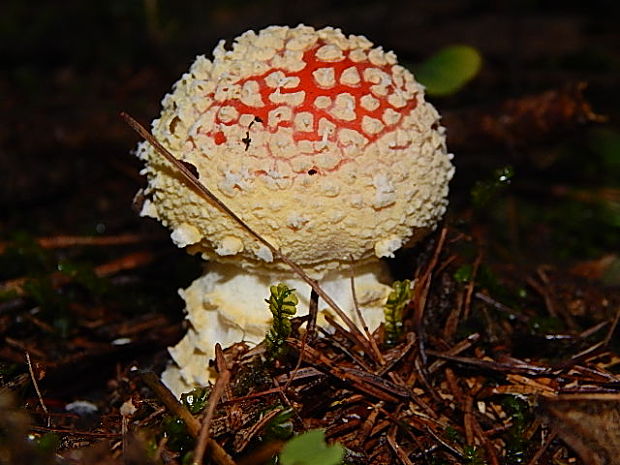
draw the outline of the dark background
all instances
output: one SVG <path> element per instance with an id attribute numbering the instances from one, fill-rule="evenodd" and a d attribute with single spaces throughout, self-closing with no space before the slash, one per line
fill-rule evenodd
<path id="1" fill-rule="evenodd" d="M 161 99 L 199 53 L 209 56 L 220 38 L 229 41 L 247 29 L 259 29 L 272 24 L 335 26 L 347 33 L 362 34 L 387 50 L 395 50 L 401 62 L 412 68 L 446 45 L 467 44 L 479 49 L 484 61 L 480 74 L 454 96 L 429 99 L 443 112 L 466 111 L 582 81 L 589 85 L 586 95 L 596 113 L 608 116 L 607 124 L 579 126 L 546 140 L 524 145 L 485 145 L 484 139 L 473 144 L 477 149 L 456 151 L 457 173 L 451 187 L 450 223 L 472 223 L 473 230 L 484 231 L 485 241 L 498 244 L 498 257 L 505 261 L 524 261 L 533 264 L 593 259 L 618 250 L 620 221 L 620 134 L 618 130 L 620 59 L 619 2 L 610 1 L 523 1 L 501 2 L 480 0 L 428 1 L 356 1 L 222 0 L 218 1 L 112 0 L 104 2 L 4 0 L 0 13 L 0 53 L 3 71 L 0 76 L 0 240 L 12 240 L 18 233 L 32 236 L 73 235 L 110 235 L 132 232 L 159 233 L 163 239 L 157 246 L 180 259 L 185 255 L 167 242 L 165 230 L 150 220 L 139 218 L 131 207 L 134 194 L 144 183 L 138 162 L 131 154 L 138 139 L 118 116 L 124 110 L 146 125 L 159 114 Z M 482 211 L 473 209 L 469 191 L 476 183 L 491 178 L 495 169 L 509 164 L 517 173 L 508 193 Z M 171 288 L 188 285 L 185 277 L 172 284 Z"/>
<path id="2" fill-rule="evenodd" d="M 456 175 L 451 185 L 448 224 L 485 248 L 485 260 L 516 280 L 519 287 L 540 265 L 549 264 L 563 272 L 602 258 L 608 273 L 596 301 L 606 301 L 620 287 L 620 95 L 620 2 L 599 0 L 561 1 L 532 0 L 499 2 L 487 0 L 420 1 L 388 1 L 266 0 L 174 1 L 170 0 L 46 1 L 4 0 L 0 7 L 0 240 L 27 244 L 0 255 L 0 286 L 10 280 L 34 276 L 24 298 L 0 295 L 0 335 L 12 344 L 0 344 L 0 372 L 25 373 L 24 350 L 49 369 L 45 387 L 55 396 L 83 393 L 85 387 L 99 386 L 141 353 L 147 366 L 163 367 L 168 358 L 164 348 L 182 337 L 182 302 L 175 292 L 200 274 L 200 261 L 173 247 L 164 228 L 132 211 L 132 197 L 145 182 L 139 173 L 141 166 L 131 153 L 139 139 L 118 116 L 124 110 L 146 125 L 159 114 L 161 99 L 199 53 L 208 56 L 221 38 L 229 41 L 249 28 L 257 30 L 272 24 L 340 27 L 346 33 L 361 34 L 398 55 L 401 62 L 412 69 L 447 44 L 467 44 L 479 49 L 484 61 L 480 75 L 453 96 L 429 99 L 445 114 L 477 110 L 578 82 L 588 82 L 586 96 L 596 113 L 607 116 L 607 123 L 574 124 L 568 131 L 550 131 L 549 138 L 516 144 L 497 144 L 481 139 L 455 152 Z M 148 266 L 117 275 L 105 283 L 89 279 L 88 273 L 73 274 L 70 286 L 51 286 L 48 282 L 63 261 L 92 267 L 134 251 L 145 251 L 152 256 Z M 32 248 L 23 238 L 68 235 L 107 236 L 138 232 L 161 239 L 119 250 L 113 247 L 44 251 Z M 515 174 L 512 184 L 497 191 L 485 205 L 476 205 L 471 196 L 472 187 L 493 181 L 495 169 L 511 165 Z M 112 346 L 109 342 L 121 336 L 134 337 L 135 346 Z M 399 259 L 405 277 L 412 277 L 411 255 Z M 33 323 L 23 316 L 37 305 L 42 309 Z M 464 252 L 463 264 L 473 264 L 478 250 Z M 159 361 L 150 364 L 157 350 Z M 609 316 L 591 315 L 599 321 Z"/>

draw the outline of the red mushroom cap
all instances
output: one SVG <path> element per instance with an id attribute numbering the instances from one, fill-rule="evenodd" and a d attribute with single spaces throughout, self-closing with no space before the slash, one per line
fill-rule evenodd
<path id="1" fill-rule="evenodd" d="M 319 274 L 354 260 L 366 260 L 374 256 L 391 256 L 395 250 L 432 229 L 445 210 L 448 183 L 453 171 L 437 111 L 424 100 L 423 89 L 406 69 L 397 64 L 395 54 L 374 47 L 364 36 L 344 36 L 338 29 L 271 27 L 257 33 L 250 31 L 237 38 L 229 52 L 221 42 L 215 50 L 213 63 L 201 56 L 165 99 L 161 118 L 153 122 L 153 134 L 181 159 L 197 167 L 202 182 L 224 198 L 225 202 L 255 229 L 310 272 Z M 151 202 L 146 202 L 144 213 L 159 218 L 173 229 L 173 239 L 180 245 L 190 245 L 211 260 L 236 262 L 251 268 L 272 261 L 271 253 L 238 228 L 221 211 L 206 204 L 196 193 L 184 187 L 150 147 L 142 144 L 138 154 L 147 161 Z"/>

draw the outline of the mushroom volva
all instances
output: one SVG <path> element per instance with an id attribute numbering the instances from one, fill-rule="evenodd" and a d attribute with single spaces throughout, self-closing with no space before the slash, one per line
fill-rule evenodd
<path id="1" fill-rule="evenodd" d="M 200 180 L 240 218 L 310 275 L 357 322 L 349 281 L 353 274 L 358 304 L 370 329 L 375 329 L 383 319 L 382 307 L 390 290 L 382 257 L 392 257 L 397 249 L 412 244 L 433 229 L 446 210 L 448 185 L 454 171 L 436 109 L 424 99 L 424 90 L 411 73 L 397 63 L 395 54 L 376 47 L 364 36 L 346 35 L 330 26 L 319 30 L 301 25 L 294 28 L 274 26 L 241 34 L 227 51 L 223 40 L 214 50 L 212 61 L 200 55 L 163 100 L 161 116 L 152 123 L 152 135 L 178 159 L 194 166 Z M 187 184 L 150 144 L 141 142 L 136 153 L 144 162 L 148 183 L 141 215 L 154 217 L 170 228 L 172 241 L 209 261 L 204 274 L 182 292 L 191 329 L 170 352 L 174 362 L 163 375 L 164 382 L 177 394 L 207 383 L 210 377 L 208 366 L 216 341 L 225 346 L 237 341 L 260 342 L 268 329 L 272 317 L 264 301 L 270 285 L 280 281 L 297 290 L 301 310 L 307 306 L 311 287 L 291 272 L 272 252 Z"/>

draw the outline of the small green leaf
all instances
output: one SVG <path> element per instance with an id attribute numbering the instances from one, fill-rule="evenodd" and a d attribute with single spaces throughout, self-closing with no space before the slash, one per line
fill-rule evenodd
<path id="1" fill-rule="evenodd" d="M 179 417 L 168 417 L 164 419 L 163 426 L 164 435 L 168 438 L 167 446 L 173 451 L 184 452 L 193 449 L 195 441 L 194 438 L 189 435 L 185 423 Z"/>
<path id="2" fill-rule="evenodd" d="M 289 289 L 287 285 L 283 283 L 270 286 L 270 296 L 266 301 L 273 316 L 272 326 L 266 336 L 267 356 L 271 359 L 277 359 L 282 357 L 286 352 L 285 339 L 290 335 L 292 328 L 290 318 L 295 315 L 298 302 L 298 298 L 294 293 L 294 289 Z"/>
<path id="3" fill-rule="evenodd" d="M 463 450 L 464 454 L 464 463 L 467 465 L 486 465 L 487 462 L 484 460 L 483 455 L 480 449 L 479 449 L 474 446 L 466 445 Z"/>
<path id="4" fill-rule="evenodd" d="M 470 281 L 472 276 L 473 268 L 471 264 L 464 264 L 457 269 L 454 274 L 454 279 L 458 282 L 462 283 L 466 283 Z"/>
<path id="5" fill-rule="evenodd" d="M 325 443 L 325 434 L 323 430 L 317 429 L 299 435 L 289 441 L 284 447 L 280 455 L 280 463 L 283 465 L 337 465 L 341 463 L 345 452 L 343 446 L 337 443 L 330 446 Z"/>
<path id="6" fill-rule="evenodd" d="M 50 455 L 54 454 L 60 445 L 61 441 L 59 437 L 56 433 L 47 433 L 38 438 L 37 443 L 37 448 L 39 452 L 46 455 Z"/>
<path id="7" fill-rule="evenodd" d="M 385 330 L 385 343 L 389 346 L 397 344 L 402 336 L 403 328 L 403 311 L 412 298 L 411 283 L 408 279 L 403 281 L 395 281 L 392 286 L 392 291 L 388 296 L 387 300 L 384 306 Z"/>
<path id="8" fill-rule="evenodd" d="M 293 433 L 293 423 L 291 419 L 294 413 L 293 408 L 289 408 L 283 410 L 268 422 L 265 428 L 265 439 L 277 439 L 284 440 L 290 438 Z"/>
<path id="9" fill-rule="evenodd" d="M 211 388 L 197 387 L 191 391 L 181 395 L 181 399 L 182 403 L 186 406 L 191 413 L 195 415 L 201 412 L 206 407 L 208 403 L 208 399 L 211 392 Z"/>
<path id="10" fill-rule="evenodd" d="M 287 285 L 283 283 L 279 283 L 277 286 L 275 285 L 270 286 L 270 298 L 265 300 L 269 305 L 271 312 L 275 315 L 281 315 L 282 314 L 291 316 L 295 314 L 298 301 L 293 289 L 289 289 Z"/>
<path id="11" fill-rule="evenodd" d="M 417 80 L 426 87 L 427 94 L 435 96 L 443 96 L 450 95 L 456 92 L 477 75 L 481 67 L 482 59 L 478 50 L 470 46 L 464 45 L 453 45 L 442 49 L 422 63 L 414 67 L 414 73 Z"/>
<path id="12" fill-rule="evenodd" d="M 527 433 L 533 419 L 531 406 L 522 398 L 510 395 L 502 399 L 501 403 L 512 424 L 504 436 L 505 448 L 506 453 L 505 462 L 508 465 L 513 465 L 525 463 L 530 442 Z"/>

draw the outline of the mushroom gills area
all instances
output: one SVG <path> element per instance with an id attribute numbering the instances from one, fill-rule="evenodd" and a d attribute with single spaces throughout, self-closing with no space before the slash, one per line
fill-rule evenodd
<path id="1" fill-rule="evenodd" d="M 215 373 L 209 369 L 209 361 L 215 357 L 214 343 L 219 342 L 224 348 L 240 341 L 257 344 L 263 341 L 272 321 L 271 314 L 264 299 L 269 297 L 269 286 L 281 281 L 294 290 L 299 299 L 296 316 L 307 315 L 311 290 L 308 284 L 287 274 L 264 270 L 262 274 L 248 273 L 232 265 L 210 263 L 206 274 L 197 279 L 186 290 L 181 290 L 180 294 L 185 301 L 187 317 L 190 324 L 188 332 L 177 345 L 169 349 L 173 362 L 162 374 L 163 383 L 177 396 L 198 386 L 205 386 L 214 379 Z M 383 322 L 383 306 L 391 289 L 385 282 L 389 282 L 389 274 L 383 262 L 376 261 L 353 270 L 356 296 L 364 321 L 372 332 Z M 362 324 L 355 310 L 350 281 L 350 273 L 333 272 L 322 279 L 320 285 L 360 328 Z M 320 298 L 318 324 L 326 327 L 325 314 L 331 310 Z"/>

